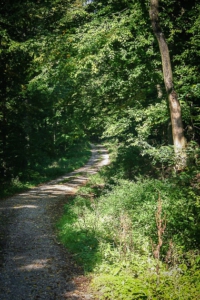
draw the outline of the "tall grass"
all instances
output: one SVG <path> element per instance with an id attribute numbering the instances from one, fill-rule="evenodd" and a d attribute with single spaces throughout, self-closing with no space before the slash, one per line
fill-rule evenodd
<path id="1" fill-rule="evenodd" d="M 190 184 L 185 182 L 186 174 L 184 178 L 178 178 L 162 180 L 139 178 L 135 181 L 119 179 L 112 185 L 106 184 L 105 177 L 99 174 L 92 177 L 86 185 L 80 189 L 78 195 L 66 205 L 64 215 L 58 223 L 60 234 L 60 239 L 73 255 L 75 260 L 83 267 L 86 273 L 93 274 L 93 288 L 96 292 L 97 299 L 199 299 L 200 283 L 199 227 L 200 223 L 199 216 L 199 197 Z M 159 256 L 155 254 L 155 249 L 159 249 Z M 163 231 L 164 225 L 166 220 L 166 227 Z M 184 180 L 184 185 L 180 188 Z M 162 244 L 160 237 L 162 235 Z"/>

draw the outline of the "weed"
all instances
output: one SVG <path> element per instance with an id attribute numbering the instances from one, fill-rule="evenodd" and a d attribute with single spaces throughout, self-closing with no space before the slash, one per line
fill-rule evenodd
<path id="1" fill-rule="evenodd" d="M 72 202 L 66 205 L 66 210 L 61 223 L 59 224 L 60 238 L 69 250 L 73 253 L 74 257 L 84 268 L 86 272 L 91 272 L 94 278 L 92 286 L 96 293 L 98 299 L 155 299 L 159 300 L 168 299 L 174 300 L 178 299 L 191 300 L 199 298 L 200 267 L 198 235 L 199 217 L 198 191 L 195 178 L 191 180 L 191 176 L 187 174 L 180 179 L 177 175 L 171 179 L 159 180 L 140 177 L 135 181 L 114 178 L 113 184 L 103 182 L 107 176 L 103 173 L 91 177 L 89 182 L 79 190 L 78 195 Z M 194 190 L 190 185 L 190 181 L 195 186 Z M 153 252 L 150 240 L 153 245 Z"/>

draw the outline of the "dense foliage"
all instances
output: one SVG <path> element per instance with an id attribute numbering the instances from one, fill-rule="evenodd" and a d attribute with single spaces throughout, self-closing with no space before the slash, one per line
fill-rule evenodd
<path id="1" fill-rule="evenodd" d="M 117 144 L 131 154 L 137 148 L 141 152 L 150 152 L 150 156 L 156 156 L 156 147 L 172 145 L 171 128 L 162 75 L 162 68 L 158 46 L 152 31 L 148 11 L 148 1 L 73 1 L 67 0 L 43 1 L 34 1 L 2 1 L 0 13 L 1 47 L 0 59 L 1 63 L 1 111 L 0 115 L 1 129 L 0 141 L 1 145 L 1 174 L 5 180 L 18 176 L 27 168 L 31 168 L 45 157 L 59 156 L 78 140 L 103 137 L 113 139 Z M 200 95 L 199 82 L 199 14 L 200 6 L 194 1 L 170 1 L 160 1 L 160 21 L 167 39 L 173 66 L 174 80 L 181 104 L 185 135 L 188 141 L 199 141 L 199 107 L 198 103 Z"/>
<path id="2" fill-rule="evenodd" d="M 0 182 L 6 189 L 9 182 L 16 183 L 41 177 L 50 178 L 46 171 L 55 161 L 63 163 L 61 157 L 66 159 L 65 167 L 69 166 L 69 156 L 88 141 L 106 140 L 111 150 L 112 165 L 98 177 L 93 177 L 88 185 L 79 191 L 79 195 L 66 206 L 66 212 L 59 225 L 62 240 L 87 272 L 96 272 L 94 286 L 98 293 L 98 299 L 199 299 L 199 200 L 200 164 L 199 160 L 200 126 L 200 71 L 199 67 L 200 51 L 200 5 L 197 1 L 179 0 L 159 0 L 160 23 L 169 48 L 172 65 L 174 85 L 181 105 L 184 133 L 187 140 L 187 167 L 183 170 L 177 170 L 173 147 L 169 109 L 164 85 L 161 58 L 158 44 L 152 30 L 149 14 L 149 0 L 143 0 L 105 0 L 100 1 L 64 0 L 13 1 L 1 1 L 0 16 L 0 69 L 1 75 L 0 88 L 0 167 L 1 177 Z"/>
<path id="3" fill-rule="evenodd" d="M 62 77 L 58 75 L 58 71 L 62 66 L 61 61 L 59 65 L 58 60 L 59 50 L 57 50 L 57 45 L 63 37 L 63 26 L 72 30 L 71 17 L 66 17 L 66 13 L 70 6 L 70 1 L 61 1 L 10 1 L 2 1 L 0 10 L 1 18 L 0 28 L 1 32 L 1 51 L 0 55 L 1 81 L 0 80 L 1 90 L 0 125 L 1 130 L 0 143 L 0 169 L 3 182 L 8 181 L 17 176 L 20 178 L 24 176 L 25 171 L 34 169 L 35 165 L 39 165 L 46 159 L 55 159 L 67 152 L 70 146 L 81 141 L 85 141 L 85 136 L 80 121 L 70 100 L 71 94 L 71 87 L 70 80 L 63 82 Z M 62 24 L 62 18 L 66 18 L 66 22 Z M 68 56 L 65 51 L 65 58 Z M 67 71 L 64 77 L 68 76 Z"/>
<path id="4" fill-rule="evenodd" d="M 96 291 L 97 299 L 198 299 L 200 288 L 199 283 L 200 275 L 199 268 L 200 256 L 199 249 L 200 233 L 199 177 L 196 170 L 187 171 L 178 176 L 162 180 L 141 177 L 134 181 L 110 177 L 110 167 L 91 177 L 87 185 L 79 189 L 78 195 L 66 204 L 64 214 L 58 225 L 61 240 L 74 256 L 75 260 L 84 267 L 86 273 L 93 272 L 92 288 Z"/>

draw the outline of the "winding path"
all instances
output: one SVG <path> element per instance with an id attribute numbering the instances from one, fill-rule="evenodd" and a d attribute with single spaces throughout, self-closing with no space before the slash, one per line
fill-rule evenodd
<path id="1" fill-rule="evenodd" d="M 60 201 L 63 203 L 67 195 L 75 193 L 78 187 L 87 181 L 88 174 L 93 174 L 97 173 L 99 168 L 109 163 L 109 156 L 106 150 L 101 146 L 92 146 L 92 156 L 85 166 L 75 171 L 25 192 L 0 202 L 0 213 L 7 220 L 6 233 L 6 242 L 3 248 L 2 258 L 0 269 L 0 300 L 29 300 L 44 299 L 48 300 L 73 299 L 92 299 L 92 295 L 83 292 L 77 293 L 73 293 L 76 289 L 72 276 L 78 271 L 72 262 L 68 253 L 57 241 L 53 227 L 53 221 L 52 217 L 55 209 L 55 214 Z"/>

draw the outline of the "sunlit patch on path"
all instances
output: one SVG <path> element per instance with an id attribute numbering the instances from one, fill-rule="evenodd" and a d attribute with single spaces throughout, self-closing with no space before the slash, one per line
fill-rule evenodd
<path id="1" fill-rule="evenodd" d="M 71 281 L 70 273 L 72 267 L 64 249 L 56 242 L 56 238 L 52 228 L 51 219 L 48 213 L 49 210 L 59 199 L 67 194 L 74 194 L 79 186 L 86 183 L 88 175 L 97 173 L 99 168 L 105 165 L 109 164 L 109 156 L 106 150 L 101 146 L 92 146 L 92 156 L 86 165 L 73 172 L 54 180 L 1 202 L 0 205 L 0 212 L 8 217 L 8 223 L 6 243 L 3 250 L 3 262 L 0 271 L 0 299 L 11 300 L 45 299 L 49 300 L 58 299 L 69 299 L 66 292 L 74 290 L 74 285 Z M 75 299 L 92 299 L 92 295 L 81 295 Z"/>

